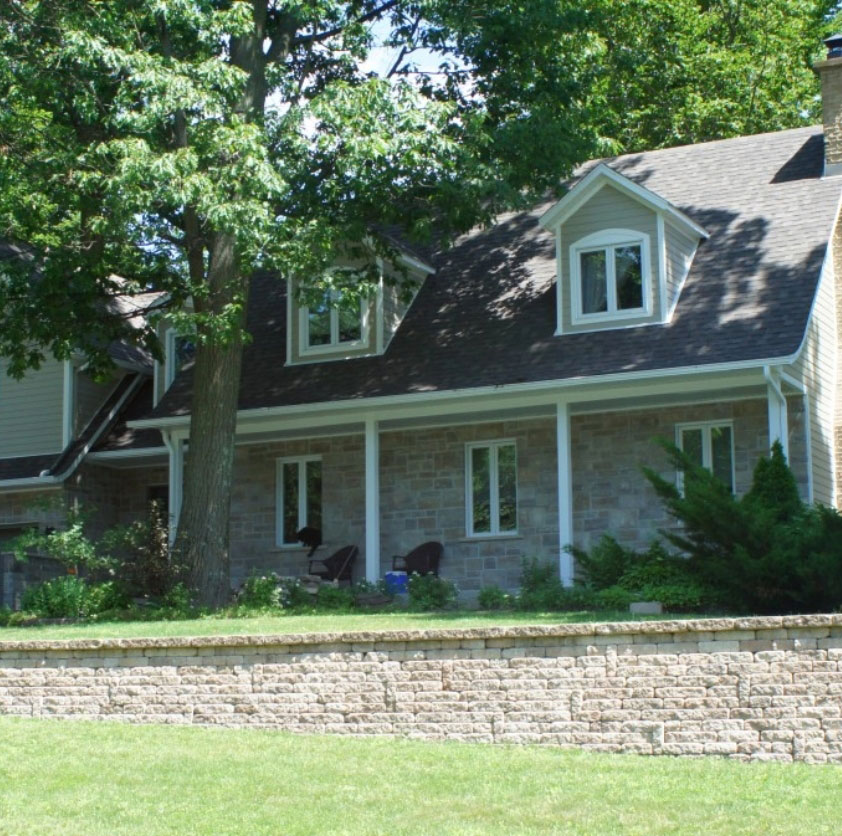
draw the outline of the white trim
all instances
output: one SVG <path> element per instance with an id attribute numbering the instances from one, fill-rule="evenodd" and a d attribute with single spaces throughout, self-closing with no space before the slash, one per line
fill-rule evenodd
<path id="1" fill-rule="evenodd" d="M 812 429 L 810 409 L 811 407 L 808 393 L 804 391 L 801 396 L 804 412 L 805 454 L 807 469 L 807 501 L 811 506 L 814 502 L 813 460 L 812 439 Z"/>
<path id="2" fill-rule="evenodd" d="M 155 457 L 168 453 L 168 449 L 165 445 L 160 447 L 142 448 L 131 448 L 124 450 L 116 450 L 96 451 L 89 453 L 87 457 L 88 461 L 109 461 L 116 460 Z"/>
<path id="3" fill-rule="evenodd" d="M 380 575 L 380 494 L 379 471 L 380 462 L 379 451 L 379 430 L 378 423 L 373 417 L 366 417 L 364 430 L 365 444 L 364 452 L 365 462 L 364 482 L 365 486 L 365 578 L 370 583 L 378 582 Z"/>
<path id="4" fill-rule="evenodd" d="M 377 354 L 382 354 L 384 349 L 385 339 L 384 330 L 385 326 L 384 319 L 384 273 L 382 265 L 378 259 L 378 265 L 380 274 L 380 278 L 375 296 L 375 350 Z"/>
<path id="5" fill-rule="evenodd" d="M 545 393 L 549 403 L 553 393 L 574 391 L 565 397 L 572 402 L 598 399 L 600 387 L 635 384 L 641 381 L 653 383 L 687 375 L 715 375 L 721 373 L 761 370 L 764 365 L 793 363 L 794 355 L 782 357 L 678 367 L 637 372 L 625 372 L 569 378 L 435 391 L 422 391 L 399 395 L 353 398 L 332 402 L 319 402 L 239 410 L 238 419 L 243 420 L 311 414 L 315 412 L 338 413 L 406 406 L 419 408 L 425 413 L 432 411 L 429 405 L 466 398 L 472 400 L 486 396 L 516 396 Z M 150 419 L 138 419 L 126 423 L 132 428 L 189 427 L 190 414 Z M 624 397 L 612 393 L 609 397 Z M 476 403 L 478 409 L 487 408 Z"/>
<path id="6" fill-rule="evenodd" d="M 465 444 L 465 538 L 471 540 L 519 535 L 518 502 L 518 459 L 516 439 L 511 438 L 469 442 Z M 477 449 L 489 449 L 489 523 L 490 527 L 489 531 L 478 532 L 474 530 L 473 507 L 473 471 L 472 452 Z M 499 481 L 499 450 L 504 447 L 513 447 L 515 457 L 515 529 L 500 530 Z"/>
<path id="7" fill-rule="evenodd" d="M 557 320 L 556 325 L 555 336 L 561 336 L 564 332 L 563 323 L 564 319 L 563 314 L 564 297 L 563 288 L 563 243 L 561 226 L 559 225 L 555 230 L 556 244 L 556 316 Z"/>
<path id="8" fill-rule="evenodd" d="M 311 524 L 307 517 L 307 464 L 314 462 L 322 462 L 321 455 L 303 455 L 275 458 L 276 481 L 275 486 L 275 546 L 282 549 L 300 547 L 300 543 L 296 541 L 284 542 L 284 515 L 283 472 L 284 465 L 297 464 L 298 510 L 298 518 L 296 530 Z"/>
<path id="9" fill-rule="evenodd" d="M 659 318 L 662 323 L 667 319 L 667 255 L 665 225 L 663 212 L 656 213 L 656 219 L 658 263 L 658 280 L 659 298 Z"/>
<path id="10" fill-rule="evenodd" d="M 573 543 L 574 535 L 573 509 L 572 470 L 571 418 L 569 402 L 558 401 L 556 405 L 557 474 L 559 545 L 559 574 L 563 585 L 568 588 L 574 584 L 574 564 L 572 555 L 567 551 L 567 547 Z"/>
<path id="11" fill-rule="evenodd" d="M 398 260 L 411 269 L 416 270 L 426 275 L 430 275 L 436 272 L 434 267 L 423 261 L 405 253 L 400 253 Z"/>
<path id="12" fill-rule="evenodd" d="M 652 276 L 650 246 L 650 236 L 640 231 L 620 228 L 611 228 L 588 234 L 569 245 L 569 267 L 571 302 L 571 322 L 573 326 L 648 318 L 652 315 Z M 641 249 L 641 286 L 642 308 L 622 309 L 618 308 L 615 268 L 615 258 L 608 258 L 608 251 L 621 246 L 635 246 Z M 581 256 L 587 252 L 605 251 L 607 307 L 606 312 L 584 313 L 582 302 Z"/>
<path id="13" fill-rule="evenodd" d="M 294 307 L 292 299 L 293 289 L 291 280 L 286 280 L 286 353 L 285 365 L 290 365 L 294 363 L 293 352 L 293 325 Z"/>
<path id="14" fill-rule="evenodd" d="M 62 425 L 62 450 L 66 449 L 74 438 L 74 422 L 76 391 L 76 372 L 73 363 L 69 360 L 63 360 L 63 367 Z"/>
<path id="15" fill-rule="evenodd" d="M 787 463 L 789 463 L 789 441 L 787 403 L 780 384 L 780 378 L 778 370 L 765 365 L 763 372 L 767 382 L 767 399 L 769 446 L 770 450 L 776 441 L 780 442 Z"/>
<path id="16" fill-rule="evenodd" d="M 168 500 L 169 522 L 168 535 L 170 547 L 174 544 L 180 517 L 183 497 L 184 465 L 184 442 L 166 433 L 162 435 L 169 453 L 168 472 Z"/>
<path id="17" fill-rule="evenodd" d="M 734 419 L 714 419 L 714 420 L 682 422 L 675 424 L 675 445 L 683 451 L 682 432 L 689 430 L 701 430 L 702 436 L 702 467 L 712 472 L 713 455 L 712 450 L 712 440 L 711 429 L 728 427 L 730 431 L 731 447 L 730 455 L 731 461 L 731 481 L 733 493 L 737 493 L 735 456 L 736 450 L 734 423 Z M 679 490 L 683 492 L 683 473 L 680 469 L 676 474 L 676 484 Z"/>
<path id="18" fill-rule="evenodd" d="M 708 238 L 710 233 L 669 202 L 656 193 L 636 183 L 613 169 L 604 163 L 599 163 L 564 196 L 538 220 L 542 228 L 549 229 L 561 224 L 579 208 L 606 183 L 611 183 L 614 187 L 640 202 L 669 216 L 679 227 L 687 229 L 701 237 Z"/>
<path id="19" fill-rule="evenodd" d="M 354 351 L 360 349 L 370 349 L 370 330 L 369 313 L 372 301 L 368 299 L 360 299 L 360 339 L 342 342 L 339 338 L 339 310 L 337 306 L 330 306 L 329 311 L 330 343 L 313 346 L 309 345 L 309 306 L 303 305 L 299 306 L 299 356 L 303 358 L 328 354 L 334 354 L 338 351 Z"/>
<path id="20" fill-rule="evenodd" d="M 679 300 L 687 280 L 699 242 L 697 241 L 692 254 L 688 257 L 685 253 L 682 275 L 676 285 L 673 298 L 670 302 L 664 318 L 665 323 L 671 322 Z M 676 231 L 682 232 L 680 229 Z"/>

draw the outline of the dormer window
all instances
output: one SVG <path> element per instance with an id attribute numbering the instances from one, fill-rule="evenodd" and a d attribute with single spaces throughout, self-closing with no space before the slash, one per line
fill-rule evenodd
<path id="1" fill-rule="evenodd" d="M 367 343 L 367 306 L 362 301 L 357 305 L 341 305 L 341 297 L 337 291 L 328 290 L 317 304 L 301 308 L 301 353 L 316 353 L 322 351 L 334 351 L 340 348 L 357 348 Z"/>
<path id="2" fill-rule="evenodd" d="M 588 235 L 570 246 L 570 269 L 574 324 L 650 315 L 651 283 L 649 261 L 649 236 L 630 230 L 609 230 Z"/>

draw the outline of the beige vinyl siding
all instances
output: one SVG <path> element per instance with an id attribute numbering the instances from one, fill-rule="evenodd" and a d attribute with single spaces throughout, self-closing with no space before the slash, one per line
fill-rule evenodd
<path id="1" fill-rule="evenodd" d="M 0 458 L 61 452 L 62 443 L 63 363 L 50 358 L 37 370 L 30 371 L 20 382 L 7 376 L 7 362 L 0 360 Z"/>
<path id="2" fill-rule="evenodd" d="M 401 301 L 400 287 L 383 284 L 383 345 L 384 349 L 389 345 L 408 310 L 418 293 L 425 279 L 424 275 L 412 274 L 411 279 L 415 282 L 412 291 L 412 295 L 408 301 Z"/>
<path id="3" fill-rule="evenodd" d="M 116 375 L 104 383 L 95 382 L 86 372 L 78 371 L 76 378 L 76 391 L 74 415 L 74 434 L 78 435 L 87 425 L 91 419 L 102 405 L 116 385 L 122 375 Z"/>
<path id="4" fill-rule="evenodd" d="M 606 184 L 600 189 L 563 223 L 561 229 L 562 244 L 561 263 L 563 296 L 562 303 L 562 330 L 567 333 L 583 330 L 608 329 L 627 324 L 642 324 L 658 321 L 660 304 L 658 274 L 658 241 L 656 212 L 611 186 Z M 650 286 L 651 290 L 650 307 L 652 315 L 646 318 L 624 318 L 619 316 L 607 322 L 579 325 L 572 325 L 570 280 L 570 246 L 585 236 L 613 228 L 629 229 L 649 235 Z"/>
<path id="5" fill-rule="evenodd" d="M 668 313 L 675 304 L 683 282 L 698 244 L 698 240 L 692 238 L 669 224 L 665 223 L 666 261 L 666 284 L 667 292 L 666 309 Z"/>
<path id="6" fill-rule="evenodd" d="M 838 342 L 835 304 L 834 272 L 839 276 L 840 262 L 840 234 L 838 224 L 832 246 L 833 258 L 827 260 L 801 354 L 789 371 L 794 376 L 802 380 L 807 390 L 809 406 L 813 493 L 814 501 L 833 505 L 839 499 L 836 487 L 836 465 L 834 451 L 834 415 L 837 381 L 836 377 Z"/>

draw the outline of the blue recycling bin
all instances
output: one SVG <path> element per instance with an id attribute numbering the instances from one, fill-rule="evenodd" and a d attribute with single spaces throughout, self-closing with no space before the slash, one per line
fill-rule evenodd
<path id="1" fill-rule="evenodd" d="M 408 590 L 408 577 L 406 572 L 402 571 L 392 571 L 385 574 L 385 583 L 388 594 L 393 595 L 406 594 Z"/>

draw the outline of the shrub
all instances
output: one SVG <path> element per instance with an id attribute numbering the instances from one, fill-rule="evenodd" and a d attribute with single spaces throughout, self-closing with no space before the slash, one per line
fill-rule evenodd
<path id="1" fill-rule="evenodd" d="M 567 547 L 575 559 L 577 568 L 584 577 L 585 581 L 598 590 L 607 588 L 618 584 L 622 576 L 634 565 L 637 556 L 635 552 L 622 546 L 611 535 L 604 535 L 590 551 L 574 547 Z"/>
<path id="2" fill-rule="evenodd" d="M 725 607 L 764 614 L 834 610 L 842 604 L 842 519 L 837 511 L 823 506 L 808 507 L 800 501 L 794 477 L 787 465 L 779 442 L 774 444 L 770 458 L 761 460 L 755 468 L 751 489 L 741 498 L 734 497 L 724 483 L 696 464 L 673 445 L 663 444 L 673 464 L 684 472 L 684 492 L 649 469 L 643 471 L 672 516 L 684 526 L 680 532 L 667 532 L 663 535 L 688 556 L 688 570 L 702 589 L 715 589 Z"/>
<path id="3" fill-rule="evenodd" d="M 83 579 L 70 575 L 66 575 L 26 588 L 22 597 L 22 609 L 42 617 L 51 618 L 79 618 L 126 606 L 127 598 L 123 589 L 118 583 L 111 581 L 99 584 L 90 584 Z"/>
<path id="4" fill-rule="evenodd" d="M 507 609 L 511 607 L 513 603 L 512 596 L 507 593 L 497 585 L 490 585 L 481 589 L 478 595 L 477 601 L 480 608 L 486 610 L 498 610 Z"/>
<path id="5" fill-rule="evenodd" d="M 355 596 L 352 588 L 322 584 L 319 588 L 315 602 L 316 608 L 334 611 L 347 611 L 353 609 Z"/>
<path id="6" fill-rule="evenodd" d="M 599 608 L 608 610 L 627 611 L 631 603 L 637 599 L 634 593 L 620 585 L 615 584 L 599 590 L 593 594 Z"/>
<path id="7" fill-rule="evenodd" d="M 259 576 L 255 575 L 249 576 L 243 584 L 237 596 L 237 601 L 244 606 L 258 608 L 276 608 L 281 606 L 281 591 L 280 578 L 273 573 L 267 576 Z"/>
<path id="8" fill-rule="evenodd" d="M 456 601 L 458 594 L 458 589 L 454 583 L 431 574 L 423 575 L 414 572 L 409 576 L 408 585 L 409 608 L 421 611 L 425 611 L 443 609 Z"/>
<path id="9" fill-rule="evenodd" d="M 542 562 L 533 557 L 523 559 L 520 582 L 520 588 L 515 600 L 516 608 L 524 610 L 555 610 L 562 609 L 562 602 L 565 594 L 564 589 L 559 577 L 557 568 L 551 563 Z"/>

